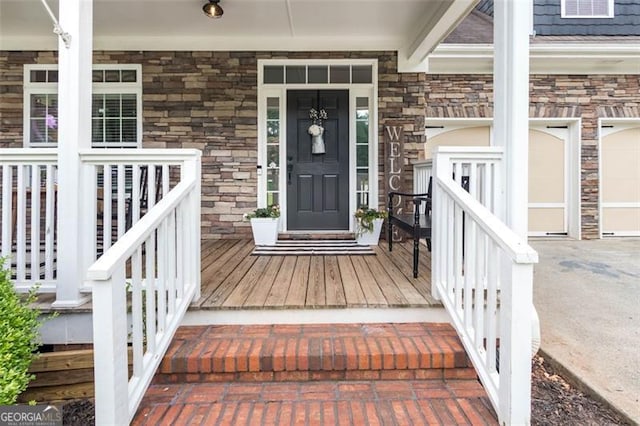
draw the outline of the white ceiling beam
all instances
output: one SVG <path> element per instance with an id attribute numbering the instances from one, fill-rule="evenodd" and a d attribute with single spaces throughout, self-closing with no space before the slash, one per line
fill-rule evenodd
<path id="1" fill-rule="evenodd" d="M 426 16 L 421 20 L 424 24 L 409 40 L 408 45 L 398 51 L 398 66 L 399 72 L 427 72 L 427 65 L 426 61 L 427 57 L 446 36 L 457 27 L 457 26 L 468 14 L 478 2 L 480 0 L 450 0 L 440 2 L 437 11 L 430 10 Z"/>

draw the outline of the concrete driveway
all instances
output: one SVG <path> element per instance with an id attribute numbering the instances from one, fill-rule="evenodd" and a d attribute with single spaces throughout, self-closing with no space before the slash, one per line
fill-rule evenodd
<path id="1" fill-rule="evenodd" d="M 534 302 L 540 317 L 543 350 L 583 384 L 635 422 L 640 424 L 640 238 L 618 238 L 614 239 L 578 241 L 558 240 L 531 240 L 530 245 L 539 252 L 540 261 L 534 270 Z"/>

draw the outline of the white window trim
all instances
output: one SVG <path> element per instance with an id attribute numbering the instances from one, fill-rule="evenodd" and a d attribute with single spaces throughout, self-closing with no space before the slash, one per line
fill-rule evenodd
<path id="1" fill-rule="evenodd" d="M 135 83 L 124 83 L 120 82 L 104 83 L 92 83 L 92 93 L 101 94 L 136 94 L 136 127 L 137 139 L 135 143 L 122 143 L 118 144 L 108 143 L 95 143 L 92 147 L 119 148 L 142 148 L 142 142 L 142 66 L 139 64 L 93 64 L 93 70 L 135 70 L 137 75 Z M 58 70 L 57 64 L 31 64 L 29 65 L 24 65 L 23 76 L 23 143 L 24 147 L 53 147 L 54 145 L 50 143 L 30 143 L 29 138 L 30 126 L 31 94 L 58 94 L 58 83 L 39 83 L 30 81 L 30 73 L 34 70 Z"/>
<path id="2" fill-rule="evenodd" d="M 608 9 L 609 13 L 606 15 L 566 15 L 566 0 L 561 0 L 561 18 L 572 19 L 580 19 L 603 18 L 614 18 L 614 0 L 608 0 Z"/>
<path id="3" fill-rule="evenodd" d="M 356 97 L 368 97 L 370 109 L 369 138 L 369 207 L 378 208 L 378 88 L 378 59 L 310 59 L 302 60 L 294 59 L 258 59 L 258 158 L 257 165 L 259 172 L 257 178 L 258 191 L 257 198 L 258 207 L 266 207 L 267 194 L 266 139 L 266 103 L 268 97 L 280 97 L 280 154 L 279 199 L 281 210 L 280 230 L 287 232 L 287 207 L 286 145 L 286 112 L 287 108 L 286 101 L 287 90 L 305 89 L 312 90 L 343 89 L 349 91 L 349 217 L 352 218 L 356 210 L 356 184 L 357 180 L 356 161 L 356 133 L 355 129 Z M 361 83 L 349 84 L 324 83 L 316 84 L 284 84 L 263 83 L 263 67 L 276 65 L 291 66 L 301 65 L 372 65 L 372 83 L 366 84 Z M 353 233 L 355 224 L 353 220 L 349 220 L 349 231 Z"/>

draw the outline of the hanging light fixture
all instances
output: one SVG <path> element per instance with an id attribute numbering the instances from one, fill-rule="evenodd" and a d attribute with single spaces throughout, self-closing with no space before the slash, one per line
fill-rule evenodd
<path id="1" fill-rule="evenodd" d="M 219 4 L 220 0 L 209 0 L 209 3 L 205 4 L 203 7 L 203 11 L 205 15 L 211 18 L 219 18 L 223 15 L 224 11 L 223 10 Z"/>

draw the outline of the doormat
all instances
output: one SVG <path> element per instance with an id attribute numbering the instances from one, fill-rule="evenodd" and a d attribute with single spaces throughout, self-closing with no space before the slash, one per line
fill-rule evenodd
<path id="1" fill-rule="evenodd" d="M 361 246 L 356 244 L 355 240 L 294 240 L 286 241 L 282 240 L 276 242 L 276 246 L 256 246 L 251 255 L 272 256 L 283 256 L 328 255 L 376 255 L 371 246 Z"/>

